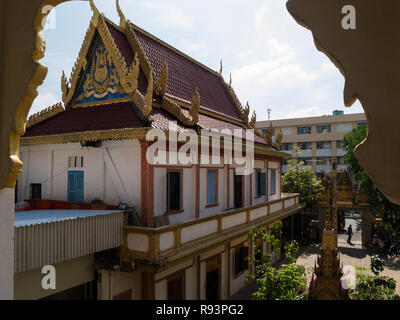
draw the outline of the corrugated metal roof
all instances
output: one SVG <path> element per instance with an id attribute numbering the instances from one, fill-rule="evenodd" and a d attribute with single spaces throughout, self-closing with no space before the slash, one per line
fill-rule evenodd
<path id="1" fill-rule="evenodd" d="M 85 218 L 122 212 L 118 210 L 29 210 L 27 211 L 16 211 L 15 214 L 14 227 L 20 227 L 55 222 L 70 220 L 81 218 Z"/>

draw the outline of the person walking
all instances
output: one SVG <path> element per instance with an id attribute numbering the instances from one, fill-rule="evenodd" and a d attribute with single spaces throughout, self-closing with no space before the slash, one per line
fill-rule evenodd
<path id="1" fill-rule="evenodd" d="M 348 236 L 347 243 L 351 244 L 351 238 L 353 233 L 352 229 L 352 225 L 350 224 L 347 231 Z"/>

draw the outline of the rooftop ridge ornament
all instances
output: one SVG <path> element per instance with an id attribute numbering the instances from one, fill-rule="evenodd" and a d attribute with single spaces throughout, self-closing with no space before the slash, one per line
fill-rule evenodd
<path id="1" fill-rule="evenodd" d="M 250 109 L 249 102 L 247 102 L 245 107 L 243 109 L 242 107 L 242 112 L 241 114 L 242 118 L 246 125 L 248 125 L 249 121 L 249 117 Z"/>
<path id="2" fill-rule="evenodd" d="M 168 75 L 169 69 L 168 64 L 166 60 L 164 60 L 160 73 L 160 74 L 157 85 L 159 90 L 159 94 L 162 95 L 163 95 L 167 92 L 168 88 Z"/>
<path id="3" fill-rule="evenodd" d="M 257 118 L 255 110 L 254 110 L 250 121 L 249 124 L 249 126 L 250 128 L 255 130 L 256 128 L 256 120 Z"/>
<path id="4" fill-rule="evenodd" d="M 223 69 L 223 61 L 221 58 L 220 63 L 220 67 L 219 74 L 222 75 Z"/>
<path id="5" fill-rule="evenodd" d="M 121 9 L 119 4 L 119 0 L 116 0 L 116 6 L 118 14 L 120 18 L 120 21 L 119 25 L 121 28 L 121 29 L 125 30 L 127 25 L 127 20 L 124 14 Z"/>
<path id="6" fill-rule="evenodd" d="M 230 75 L 229 86 L 232 87 L 232 73 L 230 73 Z"/>
<path id="7" fill-rule="evenodd" d="M 152 73 L 150 73 L 148 83 L 146 95 L 145 94 L 144 101 L 143 114 L 145 118 L 148 118 L 150 115 L 152 110 L 153 92 L 153 78 Z"/>
<path id="8" fill-rule="evenodd" d="M 100 13 L 96 6 L 95 5 L 93 1 L 94 0 L 89 0 L 90 6 L 93 12 L 93 16 L 92 17 L 91 22 L 93 25 L 93 26 L 97 27 L 99 22 Z"/>

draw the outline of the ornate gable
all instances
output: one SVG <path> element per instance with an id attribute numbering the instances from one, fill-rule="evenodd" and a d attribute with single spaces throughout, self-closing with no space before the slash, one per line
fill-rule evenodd
<path id="1" fill-rule="evenodd" d="M 125 92 L 121 85 L 120 79 L 118 75 L 116 67 L 101 38 L 99 38 L 96 43 L 93 50 L 92 56 L 79 88 L 78 89 L 72 106 L 79 106 L 92 105 L 100 103 L 103 103 L 108 100 L 119 101 L 131 96 Z"/>

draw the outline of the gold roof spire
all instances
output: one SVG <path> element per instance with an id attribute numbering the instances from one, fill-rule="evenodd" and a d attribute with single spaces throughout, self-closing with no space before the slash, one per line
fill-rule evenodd
<path id="1" fill-rule="evenodd" d="M 120 21 L 119 26 L 124 30 L 126 29 L 127 21 L 125 16 L 121 9 L 119 4 L 119 0 L 116 0 L 116 6 L 119 17 L 120 17 Z"/>
<path id="2" fill-rule="evenodd" d="M 97 28 L 99 21 L 100 13 L 96 6 L 95 5 L 93 1 L 94 0 L 89 0 L 91 8 L 93 12 L 93 16 L 91 22 L 95 28 L 96 26 Z"/>

